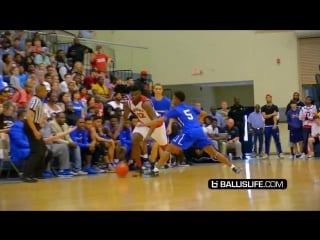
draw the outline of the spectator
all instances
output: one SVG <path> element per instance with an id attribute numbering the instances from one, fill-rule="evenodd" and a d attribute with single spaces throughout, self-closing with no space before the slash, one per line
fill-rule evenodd
<path id="1" fill-rule="evenodd" d="M 260 156 L 258 157 L 263 158 L 266 156 L 264 156 L 262 151 L 264 142 L 264 120 L 263 116 L 261 112 L 261 108 L 259 104 L 256 104 L 255 109 L 255 111 L 249 114 L 247 122 L 248 122 L 248 128 L 253 137 L 253 157 Z M 259 141 L 259 146 L 257 149 L 257 141 Z"/>
<path id="2" fill-rule="evenodd" d="M 67 53 L 67 58 L 72 58 L 73 62 L 79 61 L 82 63 L 83 63 L 85 50 L 86 48 L 91 53 L 93 53 L 93 50 L 90 48 L 86 46 L 81 44 L 79 38 L 75 36 L 73 45 L 70 46 Z"/>
<path id="3" fill-rule="evenodd" d="M 88 133 L 91 133 L 85 129 L 85 119 L 81 119 L 79 118 L 76 123 L 76 129 L 70 135 L 70 136 L 75 143 L 77 143 L 81 150 L 81 154 L 84 159 L 84 171 L 88 173 L 89 174 L 96 174 L 98 173 L 93 167 L 91 163 L 92 159 L 95 149 L 95 141 L 88 141 L 89 138 Z"/>
<path id="4" fill-rule="evenodd" d="M 19 110 L 17 114 L 17 119 L 11 127 L 9 131 L 10 143 L 10 157 L 11 159 L 15 164 L 18 168 L 22 168 L 22 164 L 25 159 L 29 156 L 30 152 L 30 147 L 27 136 L 25 134 L 23 130 L 24 129 L 24 125 L 26 114 L 26 110 Z"/>
<path id="5" fill-rule="evenodd" d="M 287 115 L 288 112 L 291 108 L 291 102 L 294 101 L 295 101 L 297 106 L 299 110 L 305 105 L 301 100 L 300 102 L 300 94 L 298 92 L 294 92 L 293 95 L 293 97 L 287 105 L 285 114 Z M 289 141 L 291 157 L 294 156 L 294 148 L 293 144 Z M 290 140 L 290 128 L 288 123 L 289 137 Z"/>
<path id="6" fill-rule="evenodd" d="M 240 136 L 238 127 L 235 124 L 235 123 L 234 119 L 230 118 L 229 118 L 227 122 L 227 124 L 224 130 L 223 131 L 224 133 L 228 133 L 226 136 L 226 151 L 222 150 L 221 151 L 222 153 L 226 153 L 231 150 L 234 149 L 235 149 L 235 159 L 241 159 L 243 155 L 242 152 L 242 144 L 240 141 Z"/>
<path id="7" fill-rule="evenodd" d="M 26 48 L 26 39 L 24 30 L 15 30 L 14 39 L 19 39 L 19 48 L 24 51 Z"/>
<path id="8" fill-rule="evenodd" d="M 86 88 L 86 89 L 91 91 L 92 85 L 96 83 L 97 79 L 97 70 L 95 69 L 91 69 L 90 74 L 91 75 L 86 76 L 84 80 L 84 85 Z"/>
<path id="9" fill-rule="evenodd" d="M 60 105 L 58 104 L 57 103 L 57 94 L 53 92 L 49 91 L 47 95 L 48 101 L 47 103 L 44 103 L 44 109 L 43 111 L 45 115 L 46 115 L 49 120 L 54 119 L 57 113 L 62 112 L 64 111 Z"/>
<path id="10" fill-rule="evenodd" d="M 0 58 L 4 57 L 2 56 L 6 54 L 7 54 L 13 57 L 14 57 L 15 53 L 14 49 L 12 47 L 9 39 L 5 37 L 3 37 L 1 42 L 0 49 Z"/>
<path id="11" fill-rule="evenodd" d="M 82 164 L 81 151 L 79 145 L 72 140 L 69 133 L 68 135 L 61 136 L 57 142 L 65 144 L 69 147 L 70 156 L 72 168 L 72 171 L 74 175 L 85 175 L 89 173 L 82 171 Z M 65 119 L 65 115 L 63 112 L 59 112 L 58 114 L 57 112 L 55 119 L 50 122 L 51 127 L 52 129 L 56 134 L 64 132 L 68 130 L 69 129 L 69 125 L 65 123 L 66 117 Z"/>
<path id="12" fill-rule="evenodd" d="M 69 150 L 67 145 L 63 143 L 58 143 L 59 138 L 66 135 L 75 130 L 75 128 L 69 128 L 67 131 L 56 134 L 53 130 L 50 125 L 47 121 L 47 117 L 45 115 L 41 122 L 41 128 L 40 132 L 42 136 L 48 150 L 47 162 L 46 163 L 46 168 L 42 175 L 45 178 L 49 178 L 53 176 L 52 169 L 52 165 L 55 159 L 58 158 L 58 169 L 57 176 L 62 177 L 72 177 L 75 175 L 71 170 L 70 172 L 70 167 Z"/>
<path id="13" fill-rule="evenodd" d="M 239 140 L 241 143 L 242 147 L 243 159 L 245 159 L 245 152 L 244 145 L 245 147 L 244 138 L 244 122 L 245 108 L 244 106 L 240 104 L 240 98 L 238 97 L 234 97 L 234 103 L 231 107 L 228 114 L 228 117 L 234 119 L 235 125 L 236 126 L 237 126 L 239 133 Z"/>
<path id="14" fill-rule="evenodd" d="M 205 127 L 204 125 L 203 128 L 204 131 L 209 137 L 212 141 L 212 145 L 219 151 L 219 139 L 220 141 L 219 132 L 220 132 L 223 130 L 219 128 L 217 124 L 217 119 L 215 118 L 211 118 L 213 117 L 209 115 L 204 118 Z"/>
<path id="15" fill-rule="evenodd" d="M 150 84 L 151 86 L 151 80 L 147 78 L 148 76 L 148 72 L 146 70 L 142 70 L 140 73 L 140 78 L 136 79 L 135 82 L 135 86 L 136 84 L 141 91 L 142 95 L 147 96 L 145 97 L 151 98 L 152 94 L 151 92 L 152 90 Z"/>
<path id="16" fill-rule="evenodd" d="M 97 80 L 97 83 L 92 85 L 92 90 L 93 94 L 95 97 L 99 102 L 103 102 L 105 104 L 111 100 L 110 91 L 105 85 L 104 82 L 104 77 L 100 76 L 99 76 Z"/>
<path id="17" fill-rule="evenodd" d="M 20 90 L 15 92 L 13 96 L 12 97 L 12 101 L 15 102 L 19 110 L 20 109 L 26 109 L 33 95 L 34 83 L 31 79 L 28 79 L 24 87 Z"/>
<path id="18" fill-rule="evenodd" d="M 210 116 L 213 116 L 211 117 L 217 119 L 218 123 L 219 128 L 220 127 L 223 127 L 223 124 L 224 120 L 221 114 L 217 112 L 217 110 L 215 106 L 211 106 L 210 111 L 211 112 Z"/>
<path id="19" fill-rule="evenodd" d="M 303 151 L 305 154 L 305 155 L 309 154 L 308 149 L 308 138 L 311 134 L 311 130 L 313 122 L 313 120 L 317 113 L 317 109 L 315 105 L 313 104 L 313 100 L 311 96 L 307 96 L 305 99 L 305 106 L 301 107 L 301 109 L 299 113 L 299 119 L 303 121 L 302 125 L 303 143 Z"/>
<path id="20" fill-rule="evenodd" d="M 314 156 L 314 145 L 319 144 L 320 132 L 320 115 L 319 113 L 315 116 L 314 121 L 312 124 L 311 135 L 308 139 L 308 143 L 309 149 L 310 150 L 307 156 L 309 158 L 315 157 Z"/>
<path id="21" fill-rule="evenodd" d="M 105 77 L 108 78 L 108 64 L 111 63 L 112 59 L 107 55 L 104 53 L 101 45 L 97 45 L 96 48 L 96 53 L 92 55 L 91 62 L 92 68 L 97 70 L 98 71 L 103 72 Z"/>
<path id="22" fill-rule="evenodd" d="M 303 159 L 304 157 L 305 159 L 305 153 L 300 153 L 303 149 L 303 145 L 302 126 L 302 122 L 299 118 L 299 114 L 300 110 L 297 106 L 297 101 L 295 100 L 291 100 L 291 108 L 287 113 L 287 121 L 290 132 L 290 146 L 292 146 L 293 150 L 290 159 L 294 159 L 294 157 Z"/>
<path id="23" fill-rule="evenodd" d="M 11 72 L 10 82 L 10 86 L 18 90 L 21 90 L 22 88 L 20 84 L 20 80 L 18 76 L 19 76 L 19 69 L 16 65 L 15 67 L 12 67 Z"/>
<path id="24" fill-rule="evenodd" d="M 273 104 L 272 100 L 272 96 L 268 93 L 265 98 L 266 98 L 266 103 L 261 109 L 262 114 L 265 120 L 265 126 L 264 130 L 265 140 L 265 150 L 266 158 L 269 158 L 271 137 L 272 136 L 275 142 L 278 156 L 279 159 L 283 159 L 284 157 L 282 152 L 282 148 L 280 140 L 280 133 L 278 125 L 279 119 L 279 111 L 278 106 Z"/>
<path id="25" fill-rule="evenodd" d="M 47 47 L 47 45 L 43 39 L 42 38 L 42 34 L 41 36 L 40 32 L 36 31 L 37 32 L 34 32 L 32 40 L 32 44 L 35 45 L 35 42 L 38 41 L 40 42 L 40 47 Z"/>
<path id="26" fill-rule="evenodd" d="M 15 107 L 11 101 L 8 101 L 3 104 L 3 111 L 0 115 L 0 138 L 1 142 L 0 146 L 1 154 L 5 156 L 1 156 L 3 157 L 8 157 L 8 153 L 10 152 L 9 145 L 10 140 L 9 137 L 8 133 L 10 129 L 14 123 L 13 112 L 14 114 Z"/>
<path id="27" fill-rule="evenodd" d="M 77 121 L 79 118 L 78 114 L 74 111 L 74 107 L 72 103 L 70 102 L 66 104 L 65 115 L 66 119 L 66 123 L 70 126 L 76 126 Z"/>
<path id="28" fill-rule="evenodd" d="M 227 119 L 228 121 L 228 112 L 229 114 L 228 103 L 226 101 L 222 101 L 221 104 L 221 108 L 216 112 L 218 113 L 222 116 L 224 121 L 223 122 L 221 127 L 225 127 L 226 125 Z"/>

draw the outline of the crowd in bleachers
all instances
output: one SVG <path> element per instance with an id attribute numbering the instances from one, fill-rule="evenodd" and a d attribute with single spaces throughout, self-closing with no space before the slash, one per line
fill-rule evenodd
<path id="1" fill-rule="evenodd" d="M 22 169 L 23 162 L 27 158 L 29 146 L 23 133 L 23 126 L 25 114 L 30 100 L 35 93 L 36 87 L 41 84 L 47 88 L 47 96 L 44 101 L 43 119 L 41 133 L 49 150 L 45 168 L 37 177 L 68 176 L 91 174 L 96 174 L 102 172 L 114 172 L 115 163 L 123 160 L 128 161 L 130 157 L 130 132 L 134 126 L 135 119 L 133 115 L 120 134 L 115 137 L 114 133 L 123 111 L 123 102 L 128 99 L 129 89 L 134 83 L 132 76 L 125 79 L 114 77 L 109 74 L 108 67 L 112 60 L 103 50 L 102 46 L 97 45 L 95 50 L 81 44 L 79 38 L 75 37 L 73 43 L 66 52 L 60 48 L 54 54 L 38 32 L 33 33 L 32 38 L 27 38 L 24 30 L 4 31 L 0 37 L 0 131 L 1 135 L 0 159 L 9 157 Z M 136 81 L 136 83 L 143 83 L 145 71 L 141 75 L 141 79 Z M 73 125 L 72 132 L 68 129 Z"/>

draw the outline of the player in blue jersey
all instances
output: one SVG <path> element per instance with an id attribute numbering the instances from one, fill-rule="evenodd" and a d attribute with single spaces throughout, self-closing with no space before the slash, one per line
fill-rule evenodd
<path id="1" fill-rule="evenodd" d="M 193 146 L 199 149 L 202 149 L 212 157 L 223 163 L 227 165 L 236 173 L 240 173 L 241 169 L 230 162 L 227 157 L 222 154 L 215 149 L 212 145 L 211 141 L 204 133 L 200 124 L 201 120 L 207 115 L 206 112 L 184 103 L 185 97 L 184 92 L 180 91 L 175 91 L 172 100 L 172 104 L 175 107 L 163 116 L 153 120 L 144 125 L 150 127 L 156 126 L 160 123 L 172 118 L 176 119 L 182 126 L 182 130 L 181 134 L 177 135 L 167 147 L 160 159 L 156 168 L 154 168 L 153 172 L 158 171 L 168 160 L 171 154 L 169 153 L 180 154 L 182 150 L 185 150 Z"/>
<path id="2" fill-rule="evenodd" d="M 163 96 L 163 88 L 161 84 L 157 83 L 157 85 L 156 83 L 153 90 L 154 92 L 154 96 L 150 98 L 152 102 L 156 111 L 162 116 L 171 109 L 171 100 L 165 96 Z"/>
<path id="3" fill-rule="evenodd" d="M 163 95 L 163 88 L 161 84 L 157 83 L 156 83 L 153 88 L 154 96 L 150 98 L 156 111 L 160 116 L 164 116 L 171 108 L 171 99 Z M 159 144 L 155 141 L 151 141 L 150 162 L 152 163 L 156 161 L 159 155 L 161 156 L 163 150 L 159 146 Z M 167 121 L 165 123 L 167 134 L 168 135 L 170 135 L 172 131 L 172 121 L 173 123 L 172 119 L 171 122 Z M 165 167 L 166 167 L 170 166 L 166 164 Z"/>

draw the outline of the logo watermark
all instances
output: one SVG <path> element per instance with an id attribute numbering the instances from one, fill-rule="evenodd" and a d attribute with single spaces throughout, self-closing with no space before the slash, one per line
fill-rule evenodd
<path id="1" fill-rule="evenodd" d="M 208 188 L 211 189 L 271 189 L 286 189 L 287 187 L 287 180 L 285 179 L 210 179 L 208 182 Z"/>

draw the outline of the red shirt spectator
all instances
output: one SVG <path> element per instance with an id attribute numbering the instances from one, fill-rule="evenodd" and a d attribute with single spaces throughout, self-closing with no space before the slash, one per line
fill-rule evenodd
<path id="1" fill-rule="evenodd" d="M 12 97 L 12 101 L 16 103 L 17 107 L 20 108 L 26 109 L 27 106 L 31 99 L 33 95 L 33 85 L 34 85 L 31 81 L 27 81 L 24 88 L 14 93 L 14 94 Z"/>
<path id="2" fill-rule="evenodd" d="M 94 54 L 91 60 L 91 62 L 92 68 L 97 69 L 95 70 L 101 71 L 107 74 L 108 68 L 107 70 L 108 63 L 110 63 L 112 59 L 107 55 L 102 52 L 102 46 L 97 46 L 96 48 L 97 52 L 98 53 Z"/>
<path id="3" fill-rule="evenodd" d="M 89 76 L 86 76 L 84 80 L 84 85 L 87 90 L 90 90 L 92 88 L 92 84 L 96 84 L 97 82 L 97 76 L 98 74 L 96 70 L 94 69 L 92 69 Z"/>
<path id="4" fill-rule="evenodd" d="M 87 104 L 89 108 L 92 107 L 93 107 L 98 109 L 98 114 L 96 115 L 100 116 L 103 116 L 104 114 L 104 107 L 103 103 L 99 102 L 97 102 L 96 103 L 95 98 L 94 96 L 90 96 L 88 99 Z"/>

